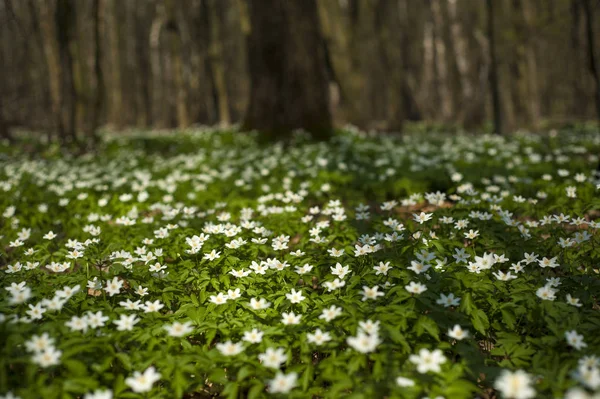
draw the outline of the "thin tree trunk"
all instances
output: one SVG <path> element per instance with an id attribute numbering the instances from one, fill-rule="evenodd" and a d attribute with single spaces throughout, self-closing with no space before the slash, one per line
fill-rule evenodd
<path id="1" fill-rule="evenodd" d="M 48 81 L 51 97 L 52 113 L 54 120 L 54 128 L 60 140 L 64 139 L 65 129 L 61 113 L 62 95 L 62 85 L 60 61 L 55 22 L 55 15 L 56 3 L 49 0 L 40 0 L 38 4 L 40 5 L 40 18 L 44 41 L 44 52 L 46 60 L 48 72 Z"/>
<path id="2" fill-rule="evenodd" d="M 167 110 L 165 104 L 166 99 L 164 94 L 165 92 L 164 83 L 162 78 L 163 70 L 161 61 L 160 40 L 162 30 L 164 23 L 164 6 L 160 1 L 156 7 L 156 16 L 151 26 L 149 38 L 150 48 L 151 71 L 152 85 L 152 118 L 156 126 L 163 127 L 169 126 L 166 115 Z"/>
<path id="3" fill-rule="evenodd" d="M 494 126 L 494 132 L 497 134 L 504 134 L 504 128 L 502 112 L 502 106 L 500 96 L 500 91 L 498 77 L 495 30 L 494 25 L 494 8 L 493 4 L 496 0 L 487 0 L 487 24 L 489 45 L 490 57 L 490 72 L 489 76 L 492 99 Z"/>
<path id="4" fill-rule="evenodd" d="M 63 73 L 61 75 L 63 79 L 61 83 L 65 93 L 61 96 L 60 111 L 63 115 L 63 123 L 65 127 L 65 133 L 73 142 L 77 141 L 76 129 L 78 96 L 75 85 L 75 80 L 74 59 L 72 49 L 74 39 L 73 34 L 75 18 L 74 2 L 70 0 L 58 0 L 57 4 L 55 21 L 60 58 L 60 62 Z"/>
<path id="5" fill-rule="evenodd" d="M 593 22 L 593 13 L 592 0 L 582 0 L 585 16 L 586 27 L 587 45 L 588 61 L 589 70 L 595 83 L 595 95 L 596 115 L 599 127 L 600 129 L 600 75 L 598 70 L 598 66 L 595 54 L 596 45 L 595 42 L 595 36 Z"/>
<path id="6" fill-rule="evenodd" d="M 101 22 L 103 20 L 104 12 L 104 0 L 94 0 L 92 15 L 94 27 L 94 73 L 96 85 L 94 95 L 94 99 L 92 115 L 88 136 L 92 138 L 95 144 L 98 144 L 99 138 L 97 132 L 103 107 L 105 91 L 103 74 L 102 69 L 102 43 L 101 39 L 102 35 Z"/>
<path id="7" fill-rule="evenodd" d="M 214 86 L 217 98 L 219 121 L 221 125 L 226 126 L 231 124 L 231 120 L 229 108 L 229 102 L 226 82 L 225 77 L 225 73 L 220 25 L 221 25 L 219 14 L 217 9 L 218 5 L 216 1 L 212 0 L 205 0 L 204 4 L 206 5 L 205 10 L 208 14 L 209 30 L 210 37 L 209 42 L 209 57 Z"/>
<path id="8" fill-rule="evenodd" d="M 110 0 L 110 6 L 108 10 L 105 14 L 106 18 L 109 23 L 108 31 L 110 55 L 111 79 L 110 110 L 109 115 L 111 122 L 118 128 L 123 127 L 124 116 L 122 86 L 122 68 L 119 46 L 121 26 L 119 26 L 118 15 L 118 6 L 119 0 Z"/>
<path id="9" fill-rule="evenodd" d="M 538 128 L 541 115 L 541 108 L 539 94 L 537 55 L 538 41 L 536 37 L 537 32 L 535 27 L 537 11 L 533 2 L 530 0 L 524 2 L 523 7 L 524 18 L 527 25 L 527 40 L 526 63 L 526 72 L 528 87 L 528 94 L 530 109 L 530 119 L 534 130 Z"/>
<path id="10" fill-rule="evenodd" d="M 135 30 L 134 28 L 136 38 L 134 47 L 136 71 L 138 76 L 136 88 L 136 94 L 135 99 L 138 111 L 136 125 L 147 127 L 152 125 L 151 92 L 152 81 L 150 69 L 151 65 L 148 54 L 148 36 L 145 23 L 148 17 L 147 13 L 148 5 L 144 2 L 137 2 L 133 10 L 135 16 L 134 20 Z"/>
<path id="11" fill-rule="evenodd" d="M 380 0 L 377 4 L 375 12 L 375 23 L 379 28 L 377 29 L 378 39 L 378 48 L 383 66 L 389 78 L 387 85 L 388 97 L 386 103 L 386 110 L 387 130 L 393 132 L 402 132 L 404 117 L 404 107 L 402 94 L 403 78 L 402 73 L 403 69 L 403 63 L 401 59 L 401 49 L 400 42 L 395 40 L 398 37 L 392 34 L 393 27 L 397 25 L 400 21 L 398 7 L 386 0 Z"/>
<path id="12" fill-rule="evenodd" d="M 187 94 L 185 86 L 184 77 L 182 53 L 182 47 L 181 30 L 177 21 L 175 7 L 176 3 L 171 0 L 166 0 L 165 4 L 167 20 L 165 27 L 168 39 L 170 54 L 173 64 L 174 79 L 176 94 L 177 127 L 186 127 L 190 124 L 187 106 Z"/>

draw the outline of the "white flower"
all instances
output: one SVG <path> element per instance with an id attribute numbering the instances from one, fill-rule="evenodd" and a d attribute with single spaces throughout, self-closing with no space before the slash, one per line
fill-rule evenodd
<path id="1" fill-rule="evenodd" d="M 332 274 L 336 275 L 341 279 L 342 279 L 350 272 L 349 270 L 349 266 L 343 266 L 339 263 L 336 263 L 335 269 L 334 267 L 330 267 Z"/>
<path id="2" fill-rule="evenodd" d="M 348 345 L 357 351 L 362 353 L 366 353 L 373 352 L 379 344 L 381 342 L 377 334 L 367 334 L 363 331 L 359 330 L 357 336 L 348 337 L 346 341 Z"/>
<path id="3" fill-rule="evenodd" d="M 26 349 L 30 352 L 36 353 L 40 353 L 54 346 L 54 338 L 51 338 L 48 333 L 44 333 L 41 335 L 35 335 L 30 338 L 30 340 L 26 341 L 25 344 Z"/>
<path id="4" fill-rule="evenodd" d="M 580 364 L 576 373 L 575 374 L 575 378 L 581 382 L 585 386 L 594 391 L 600 389 L 600 369 L 596 366 L 591 366 L 591 367 L 581 364 Z M 592 399 L 597 399 L 596 397 Z"/>
<path id="5" fill-rule="evenodd" d="M 301 274 L 305 274 L 309 272 L 313 269 L 313 266 L 309 264 L 305 264 L 301 267 L 296 266 L 295 269 L 296 273 Z"/>
<path id="6" fill-rule="evenodd" d="M 473 231 L 475 230 L 470 229 L 468 233 L 464 233 L 465 238 L 469 239 L 473 239 L 479 236 L 479 231 L 477 230 Z"/>
<path id="7" fill-rule="evenodd" d="M 335 257 L 339 257 L 343 255 L 345 250 L 344 249 L 338 250 L 334 248 L 330 248 L 332 249 L 328 249 L 327 252 L 331 255 L 329 256 Z"/>
<path id="8" fill-rule="evenodd" d="M 257 310 L 261 309 L 265 309 L 269 307 L 271 303 L 266 301 L 264 298 L 256 299 L 258 298 L 251 298 L 250 305 L 253 309 Z"/>
<path id="9" fill-rule="evenodd" d="M 55 238 L 57 235 L 52 231 L 50 231 L 44 235 L 43 238 L 47 240 L 51 240 Z"/>
<path id="10" fill-rule="evenodd" d="M 400 376 L 396 378 L 396 381 L 397 385 L 401 387 L 411 387 L 415 385 L 415 384 L 414 380 Z"/>
<path id="11" fill-rule="evenodd" d="M 94 329 L 96 328 L 105 326 L 105 322 L 109 320 L 109 316 L 104 316 L 102 311 L 99 311 L 95 313 L 91 312 L 87 312 L 87 322 L 89 326 L 90 327 Z"/>
<path id="12" fill-rule="evenodd" d="M 428 213 L 422 212 L 419 214 L 413 214 L 413 219 L 420 224 L 422 224 L 427 221 L 431 219 L 433 215 L 433 213 Z"/>
<path id="13" fill-rule="evenodd" d="M 35 305 L 36 306 L 29 304 L 28 306 L 30 309 L 26 311 L 26 313 L 32 320 L 41 319 L 42 319 L 43 315 L 43 314 L 48 310 L 43 307 L 42 308 L 42 303 L 39 303 Z"/>
<path id="14" fill-rule="evenodd" d="M 520 370 L 513 372 L 504 369 L 496 380 L 493 387 L 502 393 L 503 397 L 513 399 L 530 399 L 535 397 L 536 393 L 532 386 L 532 377 L 525 372 Z"/>
<path id="15" fill-rule="evenodd" d="M 309 343 L 314 343 L 318 346 L 319 346 L 331 340 L 331 335 L 327 332 L 322 332 L 318 327 L 314 333 L 315 334 L 309 333 L 307 333 L 307 339 Z"/>
<path id="16" fill-rule="evenodd" d="M 138 300 L 134 302 L 129 299 L 126 300 L 128 301 L 123 301 L 119 302 L 119 305 L 129 310 L 137 310 L 141 309 L 142 305 L 140 300 Z"/>
<path id="17" fill-rule="evenodd" d="M 323 283 L 323 284 L 328 290 L 328 292 L 338 289 L 344 286 L 345 286 L 345 281 L 341 280 L 336 278 L 334 281 L 330 282 L 328 281 Z"/>
<path id="18" fill-rule="evenodd" d="M 379 331 L 379 328 L 380 322 L 378 321 L 373 322 L 372 320 L 368 319 L 368 320 L 359 322 L 359 331 L 361 331 L 371 335 L 377 335 Z"/>
<path id="19" fill-rule="evenodd" d="M 283 312 L 285 313 L 282 313 L 282 323 L 286 325 L 290 325 L 299 324 L 302 315 L 297 315 L 293 312 L 287 313 Z"/>
<path id="20" fill-rule="evenodd" d="M 272 348 L 268 348 L 265 352 L 258 355 L 259 360 L 262 362 L 265 367 L 279 369 L 282 364 L 287 361 L 288 357 L 285 353 L 284 348 L 278 348 L 276 349 Z"/>
<path id="21" fill-rule="evenodd" d="M 12 304 L 20 304 L 25 302 L 29 299 L 31 298 L 31 289 L 28 287 L 24 287 L 23 289 L 15 292 L 11 292 L 11 296 L 9 299 L 9 303 Z"/>
<path id="22" fill-rule="evenodd" d="M 33 356 L 32 361 L 42 367 L 48 367 L 60 364 L 60 359 L 62 355 L 62 351 L 58 350 L 54 347 L 50 347 L 45 350 L 37 353 Z"/>
<path id="23" fill-rule="evenodd" d="M 581 299 L 572 297 L 571 294 L 567 294 L 566 297 L 567 303 L 573 306 L 577 307 L 581 307 L 583 305 L 579 302 L 580 300 Z"/>
<path id="24" fill-rule="evenodd" d="M 226 356 L 233 356 L 238 354 L 242 352 L 243 350 L 243 346 L 241 342 L 235 343 L 229 340 L 223 343 L 218 343 L 217 342 L 216 347 L 221 353 L 222 354 Z"/>
<path id="25" fill-rule="evenodd" d="M 427 373 L 428 371 L 439 372 L 441 371 L 441 365 L 447 361 L 441 350 L 437 349 L 431 351 L 427 349 L 421 348 L 418 355 L 410 355 L 409 360 L 413 363 L 417 365 L 417 371 L 420 373 Z"/>
<path id="26" fill-rule="evenodd" d="M 138 371 L 134 371 L 133 377 L 129 377 L 125 379 L 125 383 L 135 392 L 138 393 L 147 392 L 151 390 L 154 383 L 160 380 L 161 374 L 157 372 L 153 366 L 150 366 L 143 374 Z"/>
<path id="27" fill-rule="evenodd" d="M 288 374 L 284 374 L 280 372 L 278 372 L 275 377 L 275 378 L 269 381 L 269 393 L 287 393 L 296 386 L 297 378 L 297 373 L 293 372 Z"/>
<path id="28" fill-rule="evenodd" d="M 57 310 L 61 310 L 62 308 L 66 302 L 67 301 L 56 296 L 55 296 L 51 299 L 44 299 L 43 298 L 42 303 L 47 309 L 48 310 L 53 310 L 53 311 Z"/>
<path id="29" fill-rule="evenodd" d="M 540 267 L 545 268 L 547 267 L 554 268 L 558 267 L 559 265 L 557 262 L 557 257 L 549 258 L 544 257 L 542 260 L 538 260 Z"/>
<path id="30" fill-rule="evenodd" d="M 176 337 L 181 337 L 191 333 L 194 329 L 191 322 L 188 321 L 183 323 L 175 322 L 171 325 L 166 325 L 163 327 L 167 332 L 169 336 Z"/>
<path id="31" fill-rule="evenodd" d="M 161 300 L 157 300 L 153 302 L 149 301 L 146 301 L 144 305 L 142 305 L 142 309 L 143 309 L 145 313 L 157 312 L 165 306 L 159 301 Z"/>
<path id="32" fill-rule="evenodd" d="M 419 294 L 427 290 L 426 286 L 420 283 L 410 282 L 410 284 L 405 286 L 405 289 L 409 292 L 413 294 Z"/>
<path id="33" fill-rule="evenodd" d="M 89 326 L 88 321 L 86 316 L 81 317 L 75 316 L 73 316 L 70 320 L 64 324 L 72 330 L 70 331 L 81 331 L 85 333 L 87 330 Z"/>
<path id="34" fill-rule="evenodd" d="M 69 299 L 78 292 L 79 292 L 81 287 L 80 285 L 77 285 L 73 287 L 64 286 L 62 290 L 55 291 L 57 292 L 54 294 L 60 298 Z"/>
<path id="35" fill-rule="evenodd" d="M 235 290 L 229 289 L 227 295 L 228 299 L 234 300 L 240 298 L 241 296 L 241 292 L 240 288 L 236 288 Z"/>
<path id="36" fill-rule="evenodd" d="M 244 332 L 244 335 L 242 339 L 243 340 L 247 342 L 254 343 L 261 343 L 264 332 L 261 331 L 256 328 L 254 328 L 250 331 L 248 331 Z"/>
<path id="37" fill-rule="evenodd" d="M 211 261 L 220 258 L 220 252 L 218 252 L 213 249 L 210 253 L 204 254 L 204 259 L 210 260 Z"/>
<path id="38" fill-rule="evenodd" d="M 577 334 L 576 330 L 571 330 L 573 331 L 569 331 L 565 332 L 565 336 L 567 341 L 569 345 L 573 346 L 575 349 L 579 350 L 585 347 L 587 347 L 587 345 L 583 340 L 583 335 Z"/>
<path id="39" fill-rule="evenodd" d="M 376 272 L 376 275 L 383 274 L 383 275 L 387 276 L 388 271 L 393 267 L 389 266 L 390 262 L 380 262 L 378 266 L 374 266 L 373 268 Z"/>
<path id="40" fill-rule="evenodd" d="M 240 278 L 248 276 L 251 272 L 250 271 L 246 271 L 243 269 L 239 270 L 232 270 L 228 273 L 235 277 Z"/>
<path id="41" fill-rule="evenodd" d="M 448 330 L 447 335 L 451 338 L 458 340 L 461 340 L 469 337 L 469 333 L 467 330 L 463 330 L 460 326 L 461 325 L 455 324 L 453 328 Z"/>
<path id="42" fill-rule="evenodd" d="M 545 286 L 541 287 L 536 291 L 536 295 L 540 298 L 544 300 L 548 300 L 553 301 L 556 297 L 555 295 L 557 291 L 548 285 Z"/>
<path id="43" fill-rule="evenodd" d="M 362 287 L 363 291 L 361 293 L 363 296 L 362 301 L 366 301 L 368 299 L 373 299 L 373 300 L 377 299 L 377 297 L 386 295 L 382 292 L 379 292 L 379 286 L 375 286 L 371 288 L 364 286 Z"/>
<path id="44" fill-rule="evenodd" d="M 119 320 L 113 320 L 113 323 L 117 325 L 117 330 L 120 331 L 129 331 L 133 330 L 133 326 L 139 322 L 141 320 L 135 315 L 121 315 Z"/>
<path id="45" fill-rule="evenodd" d="M 330 308 L 324 309 L 323 309 L 322 313 L 319 317 L 319 319 L 323 319 L 327 322 L 331 321 L 335 318 L 342 314 L 342 308 L 334 306 L 333 304 Z"/>
<path id="46" fill-rule="evenodd" d="M 444 306 L 445 307 L 455 306 L 459 306 L 461 298 L 456 298 L 453 293 L 450 293 L 450 294 L 446 296 L 445 294 L 440 294 L 440 298 L 436 301 L 436 303 Z"/>
<path id="47" fill-rule="evenodd" d="M 292 292 L 286 294 L 286 298 L 289 299 L 292 304 L 299 303 L 306 299 L 302 294 L 302 290 L 297 291 L 294 289 L 292 289 Z"/>
<path id="48" fill-rule="evenodd" d="M 124 282 L 117 277 L 116 276 L 111 280 L 107 280 L 105 290 L 111 297 L 116 294 L 119 294 L 121 289 L 123 286 Z"/>
<path id="49" fill-rule="evenodd" d="M 218 293 L 216 296 L 212 295 L 211 297 L 210 295 L 210 302 L 211 302 L 218 305 L 225 304 L 228 298 L 228 296 L 222 293 Z"/>
<path id="50" fill-rule="evenodd" d="M 113 392 L 110 390 L 99 390 L 101 389 L 97 390 L 92 393 L 88 393 L 84 395 L 83 399 L 113 399 Z"/>

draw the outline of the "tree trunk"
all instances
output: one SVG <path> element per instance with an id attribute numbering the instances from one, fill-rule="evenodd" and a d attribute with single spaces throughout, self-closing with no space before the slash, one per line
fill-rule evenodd
<path id="1" fill-rule="evenodd" d="M 375 24 L 380 28 L 377 29 L 378 39 L 378 48 L 383 66 L 387 76 L 386 125 L 386 129 L 391 132 L 402 132 L 404 117 L 404 108 L 402 90 L 404 80 L 403 76 L 404 64 L 401 58 L 401 40 L 398 36 L 393 34 L 393 28 L 400 23 L 400 19 L 398 7 L 386 0 L 379 0 L 376 6 L 375 15 Z"/>
<path id="2" fill-rule="evenodd" d="M 587 49 L 589 66 L 589 70 L 595 83 L 595 94 L 596 116 L 600 129 L 600 77 L 595 52 L 596 47 L 595 40 L 595 36 L 593 22 L 593 15 L 594 11 L 592 5 L 592 0 L 582 0 L 585 17 L 587 42 Z"/>
<path id="3" fill-rule="evenodd" d="M 176 16 L 175 3 L 171 0 L 166 0 L 165 4 L 167 20 L 165 27 L 168 40 L 170 55 L 173 63 L 176 101 L 177 127 L 186 127 L 190 125 L 187 106 L 187 94 L 185 86 L 182 54 L 182 46 L 181 31 Z"/>
<path id="4" fill-rule="evenodd" d="M 122 85 L 122 65 L 120 53 L 120 32 L 123 28 L 119 26 L 118 13 L 118 0 L 110 0 L 110 6 L 105 14 L 108 25 L 108 31 L 110 55 L 111 84 L 110 87 L 111 90 L 109 112 L 111 122 L 118 128 L 124 127 L 124 115 Z"/>
<path id="5" fill-rule="evenodd" d="M 251 0 L 249 9 L 251 28 L 248 43 L 249 74 L 251 83 L 250 96 L 244 127 L 261 131 L 265 139 L 287 139 L 293 130 L 301 128 L 309 132 L 314 139 L 328 139 L 332 132 L 326 64 L 321 41 L 316 0 L 297 1 L 277 0 Z"/>
<path id="6" fill-rule="evenodd" d="M 101 39 L 102 35 L 101 22 L 103 19 L 104 13 L 103 0 L 94 0 L 92 13 L 94 32 L 94 72 L 96 87 L 95 87 L 93 108 L 91 121 L 89 128 L 88 136 L 92 138 L 96 145 L 98 141 L 97 129 L 99 125 L 104 101 L 105 90 L 104 85 L 104 79 L 102 71 L 102 43 Z"/>
<path id="7" fill-rule="evenodd" d="M 74 60 L 73 53 L 75 21 L 75 3 L 70 0 L 58 0 L 55 17 L 56 29 L 60 58 L 63 93 L 61 97 L 60 110 L 63 116 L 63 124 L 65 127 L 65 133 L 73 142 L 77 141 L 76 129 L 77 111 L 77 105 L 78 97 L 75 85 L 74 72 Z"/>
<path id="8" fill-rule="evenodd" d="M 505 134 L 502 114 L 502 106 L 500 96 L 500 90 L 498 78 L 497 62 L 496 45 L 496 41 L 494 25 L 494 11 L 493 4 L 495 0 L 487 0 L 487 22 L 490 58 L 490 75 L 489 73 L 490 86 L 492 97 L 493 116 L 494 124 L 494 132 L 497 134 Z"/>
<path id="9" fill-rule="evenodd" d="M 229 109 L 229 102 L 225 75 L 225 71 L 223 57 L 222 41 L 220 31 L 220 17 L 217 9 L 218 5 L 216 1 L 212 0 L 204 0 L 205 10 L 208 14 L 209 32 L 209 59 L 214 86 L 217 107 L 218 111 L 219 121 L 222 126 L 226 126 L 231 124 L 231 119 Z"/>
<path id="10" fill-rule="evenodd" d="M 55 16 L 56 4 L 48 0 L 39 0 L 40 10 L 40 18 L 44 41 L 44 54 L 46 59 L 48 74 L 48 82 L 50 91 L 52 114 L 54 121 L 54 129 L 61 140 L 65 135 L 65 130 L 61 113 L 62 95 L 62 85 L 60 60 L 58 47 L 55 22 L 54 23 Z"/>
<path id="11" fill-rule="evenodd" d="M 356 44 L 354 38 L 355 24 L 346 22 L 339 1 L 318 0 L 319 20 L 333 75 L 336 77 L 335 82 L 339 88 L 339 105 L 334 103 L 334 117 L 339 118 L 358 126 L 366 125 L 365 110 L 361 102 L 366 85 L 364 74 L 360 74 L 360 51 L 356 51 Z M 339 108 L 342 112 L 337 112 Z"/>

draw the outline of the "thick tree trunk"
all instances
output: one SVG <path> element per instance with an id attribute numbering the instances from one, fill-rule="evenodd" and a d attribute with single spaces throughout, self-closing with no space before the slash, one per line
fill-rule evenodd
<path id="1" fill-rule="evenodd" d="M 500 90 L 498 78 L 497 58 L 496 49 L 496 41 L 494 23 L 494 10 L 493 6 L 494 0 L 487 0 L 487 24 L 489 45 L 490 57 L 490 75 L 489 73 L 490 86 L 492 97 L 492 101 L 494 125 L 494 132 L 497 134 L 504 134 L 504 127 L 502 113 L 502 106 L 500 96 Z"/>
<path id="2" fill-rule="evenodd" d="M 277 0 L 251 0 L 249 10 L 251 30 L 248 40 L 248 56 L 250 83 L 250 99 L 244 125 L 245 129 L 256 129 L 262 132 L 264 139 L 287 139 L 293 130 L 301 128 L 309 132 L 316 139 L 328 139 L 332 132 L 326 64 L 321 42 L 316 0 L 297 1 Z"/>

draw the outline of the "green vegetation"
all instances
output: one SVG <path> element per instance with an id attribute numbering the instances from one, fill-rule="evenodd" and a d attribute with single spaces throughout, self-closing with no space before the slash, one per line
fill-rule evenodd
<path id="1" fill-rule="evenodd" d="M 54 145 L 35 153 L 36 143 L 7 147 L 0 157 L 0 270 L 2 277 L 0 304 L 0 397 L 42 398 L 155 398 L 248 397 L 449 398 L 498 397 L 529 398 L 570 397 L 600 389 L 600 214 L 599 177 L 594 174 L 599 161 L 600 137 L 588 128 L 537 135 L 492 136 L 447 135 L 440 132 L 401 136 L 371 135 L 351 129 L 338 133 L 330 143 L 310 143 L 301 132 L 288 144 L 261 145 L 254 134 L 203 130 L 106 136 L 94 155 L 66 156 Z"/>

